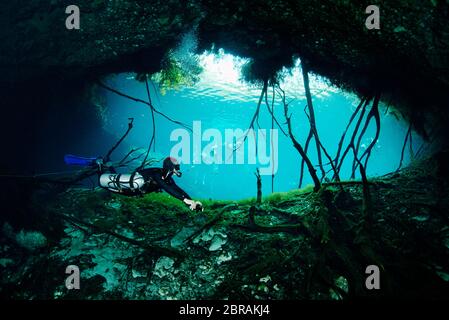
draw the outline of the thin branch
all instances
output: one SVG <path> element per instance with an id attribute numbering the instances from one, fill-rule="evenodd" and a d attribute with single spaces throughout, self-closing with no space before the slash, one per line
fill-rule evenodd
<path id="1" fill-rule="evenodd" d="M 299 153 L 303 160 L 304 159 L 308 168 L 310 174 L 314 182 L 314 191 L 318 191 L 320 188 L 321 184 L 316 173 L 316 171 L 313 165 L 300 144 L 296 139 L 293 134 L 291 124 L 291 116 L 288 115 L 288 104 L 286 103 L 285 96 L 285 92 L 281 89 L 279 85 L 278 84 L 278 89 L 280 90 L 282 94 L 281 96 L 283 105 L 284 105 L 284 116 L 285 116 L 288 128 L 289 135 L 292 142 L 295 148 Z"/>
<path id="2" fill-rule="evenodd" d="M 353 121 L 363 105 L 366 100 L 366 97 L 363 97 L 358 105 L 356 109 L 351 116 L 351 117 L 348 124 L 345 129 L 340 140 L 338 144 L 338 148 L 337 153 L 335 159 L 335 163 L 337 167 L 338 165 L 340 154 L 343 144 L 345 138 L 348 130 Z"/>
<path id="3" fill-rule="evenodd" d="M 255 175 L 257 180 L 257 198 L 256 203 L 260 205 L 262 200 L 262 186 L 261 177 L 259 171 L 259 170 L 257 167 Z"/>
<path id="4" fill-rule="evenodd" d="M 301 66 L 302 72 L 305 91 L 306 96 L 307 104 L 309 111 L 310 118 L 309 119 L 310 125 L 310 129 L 313 135 L 315 141 L 317 152 L 318 161 L 320 170 L 324 179 L 325 173 L 322 163 L 322 158 L 321 154 L 320 141 L 317 130 L 316 126 L 316 122 L 313 104 L 312 102 L 312 98 L 310 90 L 308 72 L 308 68 L 306 64 L 302 61 Z"/>
<path id="5" fill-rule="evenodd" d="M 300 174 L 299 185 L 298 187 L 301 188 L 303 182 L 304 172 L 304 168 L 305 162 L 303 158 L 301 162 Z M 310 129 L 305 145 L 304 150 L 307 155 L 308 151 L 308 150 L 310 142 L 313 136 L 313 133 Z"/>
<path id="6" fill-rule="evenodd" d="M 108 152 L 104 158 L 104 162 L 106 163 L 110 161 L 110 157 L 112 153 L 121 143 L 126 137 L 129 133 L 133 127 L 133 123 L 134 119 L 133 118 L 129 118 L 128 128 L 124 135 L 119 139 L 116 143 Z"/>
<path id="7" fill-rule="evenodd" d="M 284 135 L 284 136 L 288 137 L 288 134 L 287 134 L 279 123 L 274 114 L 274 98 L 275 94 L 274 89 L 274 84 L 273 87 L 273 92 L 272 105 L 270 109 L 267 93 L 266 95 L 265 93 L 265 102 L 269 113 L 272 117 L 272 121 L 274 121 L 277 125 L 281 131 Z"/>
<path id="8" fill-rule="evenodd" d="M 233 152 L 231 156 L 232 157 L 235 152 L 244 144 L 248 136 L 248 133 L 252 130 L 254 133 L 254 123 L 258 120 L 260 111 L 260 107 L 264 96 L 266 94 L 268 83 L 269 82 L 265 80 L 263 86 L 256 109 L 256 110 L 252 118 L 248 128 L 241 139 L 239 140 L 242 140 L 240 144 L 234 148 L 233 147 Z M 257 145 L 256 143 L 256 155 L 257 153 Z"/>
<path id="9" fill-rule="evenodd" d="M 310 235 L 310 231 L 302 224 L 283 224 L 272 226 L 266 226 L 258 224 L 255 220 L 255 215 L 258 208 L 252 205 L 249 210 L 248 223 L 244 225 L 240 224 L 233 224 L 230 226 L 253 232 L 270 233 L 277 233 L 282 232 L 294 234 L 301 234 Z"/>
<path id="10" fill-rule="evenodd" d="M 399 164 L 397 170 L 396 168 L 396 172 L 397 172 L 401 169 L 403 161 L 405 148 L 406 148 L 407 142 L 409 140 L 409 136 L 411 132 L 411 122 L 408 128 L 407 133 L 406 133 L 403 145 L 401 152 L 401 156 Z"/>
<path id="11" fill-rule="evenodd" d="M 337 171 L 340 172 L 345 158 L 349 151 L 349 150 L 353 149 L 354 153 L 356 153 L 355 148 L 354 141 L 359 129 L 362 120 L 366 111 L 366 107 L 369 102 L 372 99 L 368 98 L 364 102 L 362 110 L 359 117 L 355 127 L 349 143 L 345 149 L 342 156 L 340 161 L 338 163 L 337 167 Z"/>
<path id="12" fill-rule="evenodd" d="M 142 241 L 140 241 L 124 236 L 113 231 L 102 228 L 96 225 L 92 224 L 71 216 L 65 214 L 59 213 L 62 219 L 67 221 L 72 222 L 83 225 L 90 228 L 94 231 L 110 235 L 120 240 L 142 248 L 154 253 L 157 254 L 175 257 L 178 258 L 184 258 L 184 253 L 180 251 L 171 248 L 167 248 L 155 245 L 149 245 Z"/>
<path id="13" fill-rule="evenodd" d="M 374 118 L 376 126 L 376 131 L 375 136 L 373 140 L 368 147 L 364 152 L 360 158 L 360 162 L 366 155 L 364 167 L 365 171 L 366 170 L 369 158 L 372 150 L 378 140 L 380 133 L 381 126 L 380 121 L 379 107 L 378 106 L 380 98 L 380 94 L 379 93 L 375 96 L 372 107 L 365 121 L 365 125 L 359 137 L 358 143 L 356 151 L 357 155 L 360 144 L 361 139 L 365 132 L 369 124 L 371 119 Z M 356 164 L 354 159 L 353 170 L 351 175 L 351 179 L 355 177 L 355 171 L 358 165 L 358 160 Z"/>
<path id="14" fill-rule="evenodd" d="M 325 155 L 329 161 L 330 166 L 331 164 L 332 169 L 334 172 L 334 176 L 337 182 L 341 180 L 340 179 L 338 171 L 333 160 L 330 156 L 323 144 L 321 142 L 319 138 L 318 140 L 319 146 L 323 151 Z M 310 121 L 309 115 L 306 112 L 306 114 Z M 323 177 L 324 179 L 324 176 L 328 173 L 325 173 Z M 341 188 L 343 191 L 342 187 Z"/>
<path id="15" fill-rule="evenodd" d="M 152 118 L 153 132 L 151 140 L 153 141 L 153 150 L 155 153 L 156 149 L 156 128 L 155 117 L 154 113 L 155 113 L 154 107 L 152 103 L 150 92 L 148 85 L 148 81 L 146 77 L 145 81 L 148 98 L 150 103 L 153 107 L 151 109 Z M 150 144 L 151 146 L 151 143 Z"/>
<path id="16" fill-rule="evenodd" d="M 412 138 L 413 134 L 412 130 L 410 130 L 409 137 L 409 150 L 411 162 L 414 159 L 415 155 L 414 156 L 413 143 Z"/>
<path id="17" fill-rule="evenodd" d="M 152 131 L 152 135 L 150 141 L 150 143 L 142 163 L 136 170 L 137 171 L 143 168 L 145 164 L 147 159 L 153 143 L 155 144 L 155 138 L 156 130 L 155 119 L 154 115 L 155 109 L 152 103 L 151 96 L 149 88 L 148 81 L 147 77 L 145 77 L 145 82 L 148 99 L 148 102 L 150 106 L 152 117 L 152 126 L 153 124 Z"/>
<path id="18" fill-rule="evenodd" d="M 274 129 L 274 124 L 275 122 L 283 134 L 287 137 L 288 137 L 287 133 L 284 130 L 279 123 L 274 114 L 274 110 L 275 96 L 276 95 L 275 88 L 275 84 L 272 84 L 272 95 L 271 108 L 268 102 L 268 95 L 266 90 L 265 97 L 265 101 L 269 114 L 270 112 L 271 118 L 271 126 L 272 132 Z M 271 191 L 273 194 L 274 190 L 274 163 L 272 167 L 271 184 Z M 273 150 L 274 146 L 273 135 L 272 136 L 271 134 L 270 139 L 271 150 Z"/>
<path id="19" fill-rule="evenodd" d="M 142 149 L 142 148 L 133 149 L 135 148 L 132 149 L 122 158 L 123 159 L 119 161 L 118 165 L 120 165 L 124 164 L 126 159 L 132 155 L 130 154 L 134 154 L 133 153 L 138 151 Z"/>
<path id="20" fill-rule="evenodd" d="M 205 230 L 208 229 L 218 222 L 226 211 L 232 208 L 236 208 L 238 206 L 235 204 L 229 204 L 219 209 L 218 213 L 213 217 L 210 219 L 201 227 L 191 235 L 182 242 L 186 243 L 189 242 L 195 238 L 199 235 Z"/>
<path id="21" fill-rule="evenodd" d="M 151 109 L 151 106 L 149 102 L 127 95 L 121 92 L 106 85 L 99 81 L 97 81 L 97 84 L 105 89 L 114 93 L 118 95 L 134 101 L 137 102 L 142 103 L 150 107 Z M 188 125 L 186 125 L 179 121 L 174 120 L 169 117 L 163 113 L 154 108 L 154 112 L 162 116 L 171 122 L 179 125 L 189 130 L 190 131 L 192 131 L 192 127 L 191 129 Z"/>

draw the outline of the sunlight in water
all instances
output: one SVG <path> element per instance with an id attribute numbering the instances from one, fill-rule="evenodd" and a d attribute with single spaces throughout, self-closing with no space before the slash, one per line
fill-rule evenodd
<path id="1" fill-rule="evenodd" d="M 244 64 L 248 62 L 248 59 L 232 55 L 224 52 L 224 50 L 219 50 L 218 54 L 211 53 L 207 51 L 199 56 L 199 61 L 201 66 L 204 70 L 200 76 L 200 80 L 194 87 L 194 93 L 190 90 L 184 90 L 183 94 L 187 97 L 208 97 L 218 99 L 222 101 L 247 101 L 256 98 L 260 95 L 260 89 L 256 86 L 245 83 L 242 79 L 241 70 Z M 281 72 L 284 76 L 281 85 L 290 98 L 301 100 L 305 99 L 303 81 L 299 59 L 295 61 L 294 67 L 288 70 L 284 68 Z M 329 85 L 323 78 L 310 75 L 310 85 L 312 94 L 317 98 L 321 98 L 326 97 L 330 94 L 338 90 L 334 87 Z"/>

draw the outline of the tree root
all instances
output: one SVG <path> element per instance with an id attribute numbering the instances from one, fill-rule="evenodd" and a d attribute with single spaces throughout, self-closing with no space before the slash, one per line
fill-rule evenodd
<path id="1" fill-rule="evenodd" d="M 370 111 L 366 118 L 364 126 L 359 136 L 355 150 L 355 154 L 353 162 L 353 167 L 352 171 L 351 178 L 355 178 L 355 171 L 357 167 L 364 157 L 366 156 L 364 166 L 365 170 L 366 169 L 371 152 L 377 141 L 379 137 L 381 128 L 380 121 L 379 109 L 380 93 L 378 93 L 375 97 Z M 360 158 L 356 160 L 360 146 L 361 140 L 367 129 L 372 118 L 375 120 L 376 127 L 376 131 L 374 139 L 360 157 Z"/>
<path id="2" fill-rule="evenodd" d="M 219 210 L 217 214 L 208 221 L 201 227 L 190 236 L 182 242 L 185 242 L 183 243 L 189 242 L 195 238 L 199 235 L 205 230 L 210 228 L 218 222 L 222 217 L 224 213 L 228 209 L 236 207 L 238 205 L 232 204 L 223 207 Z"/>
<path id="3" fill-rule="evenodd" d="M 302 224 L 284 224 L 273 226 L 264 226 L 256 223 L 255 218 L 255 214 L 258 209 L 254 206 L 250 207 L 248 223 L 245 225 L 237 224 L 233 224 L 230 226 L 254 232 L 269 233 L 273 233 L 284 232 L 294 234 L 299 234 L 310 235 L 309 230 Z"/>
<path id="4" fill-rule="evenodd" d="M 153 245 L 146 244 L 145 242 L 132 239 L 109 230 L 105 230 L 105 229 L 87 222 L 81 220 L 77 218 L 64 214 L 60 213 L 59 216 L 70 223 L 80 224 L 84 226 L 89 228 L 98 233 L 102 233 L 107 234 L 116 238 L 120 240 L 131 244 L 137 246 L 150 252 L 153 254 L 157 254 L 163 256 L 167 256 L 182 259 L 186 256 L 183 252 L 174 249 Z"/>
<path id="5" fill-rule="evenodd" d="M 307 103 L 307 105 L 309 112 L 308 116 L 310 125 L 310 130 L 308 139 L 310 142 L 310 138 L 313 137 L 315 141 L 317 152 L 318 161 L 318 165 L 321 171 L 322 177 L 323 179 L 325 175 L 325 171 L 323 167 L 323 163 L 322 159 L 321 150 L 322 146 L 317 132 L 316 123 L 313 105 L 312 98 L 310 90 L 308 72 L 308 68 L 307 64 L 302 61 L 301 64 L 301 68 L 302 72 L 305 91 Z"/>
<path id="6" fill-rule="evenodd" d="M 321 186 L 320 180 L 317 175 L 316 171 L 312 163 L 299 142 L 298 142 L 293 134 L 291 123 L 291 116 L 288 115 L 288 104 L 286 101 L 285 92 L 281 89 L 279 85 L 278 86 L 284 108 L 284 115 L 287 123 L 289 136 L 295 148 L 298 152 L 303 160 L 304 160 L 306 164 L 310 174 L 314 182 L 314 191 L 318 191 Z"/>

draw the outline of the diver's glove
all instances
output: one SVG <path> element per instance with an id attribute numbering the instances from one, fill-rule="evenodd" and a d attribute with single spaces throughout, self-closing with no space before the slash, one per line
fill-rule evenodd
<path id="1" fill-rule="evenodd" d="M 196 211 L 204 211 L 202 203 L 198 201 L 195 201 L 187 198 L 182 201 L 187 204 L 191 210 Z"/>

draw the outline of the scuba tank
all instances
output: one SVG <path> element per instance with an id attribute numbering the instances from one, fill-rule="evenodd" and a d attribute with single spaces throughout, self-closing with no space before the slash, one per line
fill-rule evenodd
<path id="1" fill-rule="evenodd" d="M 143 176 L 137 172 L 132 174 L 116 174 L 108 173 L 102 174 L 99 178 L 99 183 L 101 187 L 113 192 L 122 193 L 128 194 L 139 193 L 143 187 L 145 183 Z"/>

